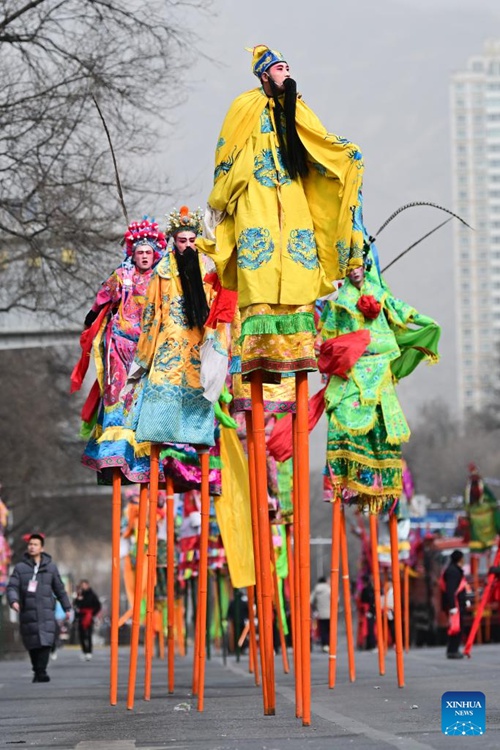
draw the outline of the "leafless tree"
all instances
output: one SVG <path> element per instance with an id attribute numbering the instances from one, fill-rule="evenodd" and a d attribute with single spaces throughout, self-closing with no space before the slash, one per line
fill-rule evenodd
<path id="1" fill-rule="evenodd" d="M 158 132 L 170 109 L 176 106 L 183 96 L 183 74 L 193 60 L 194 38 L 192 30 L 201 23 L 200 15 L 208 9 L 212 0 L 4 0 L 0 12 L 0 299 L 0 312 L 16 308 L 69 313 L 95 290 L 96 278 L 102 279 L 102 267 L 109 268 L 110 258 L 105 254 L 120 237 L 125 221 L 118 197 L 112 158 L 99 112 L 103 113 L 122 174 L 124 192 L 132 206 L 139 196 L 152 195 L 148 172 L 141 169 L 140 155 L 158 148 Z M 155 174 L 154 189 L 165 192 L 165 186 Z"/>
<path id="2" fill-rule="evenodd" d="M 486 423 L 477 415 L 471 415 L 465 421 L 463 425 L 451 414 L 447 405 L 439 401 L 434 401 L 423 406 L 419 422 L 413 427 L 410 441 L 403 451 L 414 478 L 417 492 L 425 494 L 434 501 L 446 500 L 463 494 L 467 478 L 467 467 L 470 462 L 476 462 L 483 476 L 498 477 L 499 455 L 499 433 L 498 424 Z"/>

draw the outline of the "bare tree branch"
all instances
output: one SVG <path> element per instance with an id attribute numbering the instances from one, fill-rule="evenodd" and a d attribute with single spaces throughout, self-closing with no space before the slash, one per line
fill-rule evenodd
<path id="1" fill-rule="evenodd" d="M 193 60 L 195 20 L 211 6 L 211 0 L 32 0 L 11 0 L 3 4 L 0 29 L 0 175 L 0 311 L 16 309 L 44 310 L 64 315 L 75 308 L 75 299 L 87 303 L 90 290 L 109 272 L 113 250 L 124 230 L 120 209 L 126 204 L 140 206 L 137 215 L 145 214 L 154 194 L 168 195 L 167 181 L 156 174 L 154 181 L 143 165 L 154 141 L 158 152 L 160 134 L 166 138 L 166 113 L 184 99 L 183 76 Z M 97 101 L 115 151 L 110 161 L 110 147 L 93 100 Z M 113 176 L 113 165 L 121 177 L 119 191 Z"/>

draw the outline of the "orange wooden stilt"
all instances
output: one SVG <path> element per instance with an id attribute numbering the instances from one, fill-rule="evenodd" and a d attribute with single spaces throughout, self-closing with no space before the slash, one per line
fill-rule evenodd
<path id="1" fill-rule="evenodd" d="M 260 674 L 257 653 L 257 643 L 254 612 L 255 605 L 254 586 L 249 586 L 247 589 L 248 607 L 249 619 L 249 671 L 254 672 L 255 683 L 258 687 L 260 684 Z"/>
<path id="2" fill-rule="evenodd" d="M 392 577 L 394 600 L 394 618 L 395 640 L 396 660 L 398 687 L 404 687 L 404 665 L 403 654 L 402 631 L 401 585 L 399 561 L 399 545 L 397 525 L 397 519 L 394 513 L 389 516 L 389 522 L 391 549 L 391 557 Z"/>
<path id="3" fill-rule="evenodd" d="M 165 645 L 164 622 L 164 611 L 162 607 L 155 609 L 155 616 L 154 620 L 157 628 L 158 638 L 159 656 L 160 660 L 165 660 Z"/>
<path id="4" fill-rule="evenodd" d="M 369 518 L 372 564 L 372 573 L 375 603 L 377 644 L 378 652 L 379 672 L 380 676 L 385 674 L 385 653 L 383 635 L 383 622 L 381 604 L 381 594 L 380 571 L 378 552 L 378 516 L 370 512 Z"/>
<path id="5" fill-rule="evenodd" d="M 329 654 L 328 685 L 331 690 L 335 687 L 336 679 L 337 650 L 338 636 L 338 610 L 339 588 L 339 571 L 341 528 L 341 500 L 337 496 L 332 505 L 332 523 L 331 534 L 332 538 L 330 580 L 331 595 L 330 602 L 330 631 Z"/>
<path id="6" fill-rule="evenodd" d="M 263 622 L 264 618 L 262 596 L 262 582 L 258 514 L 257 490 L 256 485 L 255 443 L 254 438 L 252 413 L 246 410 L 245 415 L 246 421 L 247 443 L 251 508 L 252 535 L 256 584 L 255 588 L 257 604 L 257 615 L 259 626 L 258 648 L 260 655 L 262 682 L 263 705 L 264 715 L 267 715 L 268 707 L 267 682 L 264 676 L 267 672 L 266 667 L 266 654 L 263 644 Z"/>
<path id="7" fill-rule="evenodd" d="M 199 668 L 200 634 L 201 630 L 200 623 L 200 616 L 199 599 L 197 596 L 195 619 L 195 628 L 193 650 L 193 670 L 192 691 L 193 695 L 198 695 L 199 685 Z M 198 593 L 199 591 L 199 572 L 198 574 Z"/>
<path id="8" fill-rule="evenodd" d="M 248 669 L 249 673 L 254 674 L 254 667 L 255 661 L 254 654 L 252 650 L 251 644 L 249 644 L 248 663 Z M 249 635 L 249 641 L 250 639 L 250 633 Z"/>
<path id="9" fill-rule="evenodd" d="M 150 700 L 153 650 L 153 640 L 154 592 L 156 580 L 157 538 L 157 516 L 159 473 L 159 462 L 160 444 L 152 444 L 150 459 L 150 487 L 149 520 L 148 558 L 146 608 L 145 655 L 144 700 Z"/>
<path id="10" fill-rule="evenodd" d="M 197 708 L 200 713 L 204 710 L 205 668 L 205 659 L 207 628 L 208 569 L 208 544 L 210 503 L 209 480 L 209 455 L 207 451 L 199 454 L 201 466 L 201 526 L 200 549 L 199 588 L 198 593 L 199 627 L 200 632 L 198 657 L 199 663 L 198 703 Z"/>
<path id="11" fill-rule="evenodd" d="M 141 604 L 143 592 L 145 554 L 144 554 L 148 496 L 148 488 L 147 484 L 140 484 L 139 507 L 136 551 L 136 564 L 132 621 L 131 640 L 128 684 L 127 709 L 131 710 L 134 706 L 138 653 L 140 630 L 140 622 Z"/>
<path id="12" fill-rule="evenodd" d="M 303 699 L 302 722 L 303 726 L 309 726 L 311 722 L 311 669 L 310 636 L 311 623 L 310 608 L 310 509 L 309 476 L 309 429 L 308 406 L 308 385 L 306 372 L 296 372 L 297 434 L 297 452 L 293 460 L 297 462 L 298 480 L 298 503 L 300 507 L 299 521 L 300 525 L 299 547 L 298 551 L 300 574 L 300 608 L 302 651 L 302 695 Z"/>
<path id="13" fill-rule="evenodd" d="M 302 718 L 303 706 L 302 661 L 302 630 L 300 600 L 300 579 L 299 556 L 298 551 L 300 547 L 300 504 L 298 500 L 299 491 L 298 486 L 298 465 L 296 459 L 293 462 L 293 505 L 294 511 L 293 536 L 294 546 L 293 550 L 294 564 L 295 596 L 294 615 L 292 626 L 295 632 L 294 664 L 295 680 L 296 714 L 296 718 Z M 292 421 L 293 443 L 293 455 L 297 456 L 298 449 L 297 444 L 297 423 L 296 414 L 293 414 Z"/>
<path id="14" fill-rule="evenodd" d="M 121 475 L 119 467 L 113 470 L 112 484 L 112 553 L 111 598 L 111 623 L 110 646 L 110 704 L 114 706 L 117 702 L 118 680 L 118 647 L 119 629 L 118 625 L 120 614 L 120 548 L 121 504 Z"/>
<path id="15" fill-rule="evenodd" d="M 124 613 L 120 616 L 118 623 L 118 628 L 121 628 L 131 617 L 133 613 L 133 608 L 130 608 Z"/>
<path id="16" fill-rule="evenodd" d="M 409 588 L 409 565 L 405 563 L 404 568 L 404 648 L 406 653 L 409 653 L 410 641 L 410 611 Z"/>
<path id="17" fill-rule="evenodd" d="M 344 600 L 344 610 L 346 630 L 349 676 L 351 682 L 354 682 L 356 677 L 354 651 L 353 627 L 352 622 L 351 599 L 347 542 L 345 516 L 343 507 L 341 513 L 340 536 L 340 543 L 342 567 L 343 596 Z"/>
<path id="18" fill-rule="evenodd" d="M 173 694 L 175 679 L 175 592 L 174 527 L 174 490 L 172 477 L 166 476 L 166 502 L 167 524 L 167 642 L 168 664 L 168 692 Z"/>
<path id="19" fill-rule="evenodd" d="M 175 602 L 175 637 L 177 654 L 183 658 L 186 654 L 185 649 L 184 626 L 184 610 L 182 598 L 178 598 Z"/>
<path id="20" fill-rule="evenodd" d="M 287 556 L 288 568 L 288 577 L 290 600 L 290 613 L 291 627 L 292 651 L 295 656 L 295 630 L 294 621 L 295 603 L 294 599 L 295 591 L 294 562 L 292 549 L 291 524 L 287 523 L 285 526 L 285 535 Z"/>
<path id="21" fill-rule="evenodd" d="M 384 570 L 383 579 L 383 591 L 384 605 L 382 609 L 383 619 L 383 636 L 384 652 L 387 653 L 388 647 L 389 628 L 388 623 L 388 598 L 389 586 L 388 575 L 386 570 Z"/>
<path id="22" fill-rule="evenodd" d="M 276 567 L 275 555 L 272 537 L 272 529 L 270 529 L 270 553 L 272 562 L 273 576 L 274 603 L 275 607 L 275 613 L 282 655 L 282 660 L 284 673 L 288 674 L 290 670 L 289 667 L 287 650 L 284 632 L 282 613 L 280 604 L 279 587 L 279 582 Z"/>
<path id="23" fill-rule="evenodd" d="M 262 380 L 262 372 L 258 370 L 252 373 L 251 380 L 252 419 L 255 455 L 255 473 L 258 514 L 259 543 L 262 589 L 262 621 L 259 616 L 259 630 L 261 645 L 265 653 L 265 661 L 266 669 L 262 671 L 262 680 L 267 682 L 267 706 L 264 711 L 265 715 L 275 715 L 275 686 L 274 663 L 272 580 L 270 558 L 269 517 L 267 482 L 266 442 Z"/>

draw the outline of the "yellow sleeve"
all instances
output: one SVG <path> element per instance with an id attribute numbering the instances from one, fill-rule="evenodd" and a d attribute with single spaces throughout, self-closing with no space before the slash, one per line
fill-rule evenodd
<path id="1" fill-rule="evenodd" d="M 157 340 L 160 329 L 162 312 L 161 297 L 161 278 L 156 272 L 149 284 L 146 296 L 146 301 L 142 316 L 141 333 L 138 343 L 135 358 L 136 363 L 148 371 L 151 366 L 156 348 Z"/>
<path id="2" fill-rule="evenodd" d="M 252 138 L 248 139 L 239 152 L 228 172 L 216 181 L 208 199 L 208 204 L 214 209 L 225 212 L 231 216 L 234 212 L 238 199 L 246 188 L 253 172 L 253 157 Z"/>
<path id="3" fill-rule="evenodd" d="M 343 278 L 346 275 L 349 263 L 353 266 L 362 264 L 363 246 L 363 232 L 353 227 L 353 213 L 360 204 L 359 196 L 361 191 L 364 168 L 361 151 L 356 144 L 328 132 L 314 113 L 299 99 L 297 105 L 297 131 L 311 159 L 311 168 L 309 174 L 303 181 L 314 224 L 320 264 L 324 270 L 328 280 Z"/>

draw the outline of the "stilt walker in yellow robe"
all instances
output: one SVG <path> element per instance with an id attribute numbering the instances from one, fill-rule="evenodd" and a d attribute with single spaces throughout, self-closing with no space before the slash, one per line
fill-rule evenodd
<path id="1" fill-rule="evenodd" d="M 296 92 L 296 85 L 290 76 L 289 67 L 282 54 L 261 44 L 252 50 L 252 71 L 259 78 L 260 86 L 238 97 L 232 104 L 223 123 L 216 150 L 214 182 L 205 219 L 206 236 L 198 246 L 213 257 L 223 288 L 237 290 L 241 317 L 241 374 L 251 379 L 252 413 L 249 417 L 249 449 L 252 454 L 252 429 L 255 437 L 255 485 L 258 502 L 262 565 L 263 625 L 272 618 L 268 587 L 270 571 L 265 468 L 265 445 L 262 382 L 279 382 L 282 373 L 295 373 L 297 392 L 297 481 L 303 514 L 299 523 L 302 529 L 301 596 L 303 604 L 303 680 L 303 699 L 297 700 L 296 711 L 306 725 L 310 724 L 310 677 L 308 620 L 309 616 L 309 531 L 307 413 L 307 372 L 317 369 L 314 348 L 315 330 L 313 306 L 317 298 L 333 291 L 333 281 L 344 276 L 349 262 L 362 265 L 363 236 L 353 225 L 353 215 L 360 199 L 363 169 L 361 154 L 356 145 L 328 132 Z M 263 674 L 270 678 L 263 682 L 264 714 L 274 714 L 273 644 L 263 629 Z"/>

